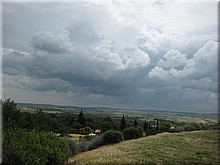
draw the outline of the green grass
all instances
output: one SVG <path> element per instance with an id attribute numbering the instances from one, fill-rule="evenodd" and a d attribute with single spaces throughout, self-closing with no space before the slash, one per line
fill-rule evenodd
<path id="1" fill-rule="evenodd" d="M 163 133 L 139 139 L 126 141 L 115 145 L 111 145 L 102 147 L 95 150 L 82 153 L 73 157 L 69 159 L 69 164 L 87 164 L 91 165 L 102 164 L 122 164 L 135 164 L 158 165 L 219 165 L 219 141 L 219 131 L 192 131 L 194 132 L 171 133 Z"/>

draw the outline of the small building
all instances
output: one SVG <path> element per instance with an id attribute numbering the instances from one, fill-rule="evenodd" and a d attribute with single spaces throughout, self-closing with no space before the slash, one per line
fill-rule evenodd
<path id="1" fill-rule="evenodd" d="M 95 132 L 98 136 L 99 135 L 101 134 L 101 130 L 100 129 L 96 129 Z"/>

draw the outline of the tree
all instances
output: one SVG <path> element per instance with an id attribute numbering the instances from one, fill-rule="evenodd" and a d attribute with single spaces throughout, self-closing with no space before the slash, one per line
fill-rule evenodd
<path id="1" fill-rule="evenodd" d="M 112 144 L 120 142 L 124 140 L 124 137 L 122 132 L 115 130 L 110 130 L 106 131 L 103 135 L 104 143 L 107 144 Z"/>
<path id="2" fill-rule="evenodd" d="M 4 128 L 13 127 L 13 128 L 17 126 L 17 122 L 20 114 L 20 112 L 17 108 L 16 106 L 18 106 L 14 103 L 13 99 L 11 102 L 10 98 L 4 101 L 2 106 L 3 112 L 3 126 Z"/>
<path id="3" fill-rule="evenodd" d="M 105 121 L 101 123 L 101 128 L 103 131 L 107 131 L 108 130 L 113 129 L 113 125 L 112 122 L 106 121 Z"/>
<path id="4" fill-rule="evenodd" d="M 2 164 L 6 164 L 11 165 L 9 164 L 36 165 L 40 164 L 51 165 L 62 165 L 67 159 L 67 146 L 66 142 L 62 139 L 57 137 L 57 136 L 50 133 L 39 132 L 39 131 L 34 130 L 28 131 L 20 129 L 13 129 L 13 131 L 10 127 L 8 130 L 4 131 L 2 136 L 3 140 L 3 160 Z"/>
<path id="5" fill-rule="evenodd" d="M 85 132 L 86 135 L 91 133 L 95 131 L 93 129 L 89 127 L 86 127 L 84 128 Z"/>
<path id="6" fill-rule="evenodd" d="M 104 121 L 113 123 L 112 118 L 109 116 L 108 116 L 103 119 Z"/>
<path id="7" fill-rule="evenodd" d="M 122 130 L 126 128 L 125 116 L 123 115 L 121 122 L 120 129 L 121 127 L 121 131 Z"/>
<path id="8" fill-rule="evenodd" d="M 76 122 L 72 123 L 73 124 L 69 127 L 74 128 L 77 130 L 79 130 L 81 128 L 81 124 L 80 123 L 75 121 Z"/>
<path id="9" fill-rule="evenodd" d="M 126 128 L 122 131 L 125 139 L 127 140 L 131 139 L 135 139 L 139 138 L 143 136 L 143 128 L 138 126 L 134 126 L 132 127 L 128 127 Z"/>
<path id="10" fill-rule="evenodd" d="M 64 127 L 60 127 L 58 130 L 58 131 L 60 134 L 60 136 L 68 136 L 69 134 L 69 130 L 67 126 L 62 126 Z"/>
<path id="11" fill-rule="evenodd" d="M 159 131 L 159 123 L 157 119 L 156 130 Z"/>
<path id="12" fill-rule="evenodd" d="M 149 127 L 147 122 L 146 121 L 145 119 L 144 125 L 143 128 L 145 133 L 147 131 Z"/>
<path id="13" fill-rule="evenodd" d="M 136 119 L 135 118 L 134 125 L 134 126 L 138 126 L 138 123 Z"/>
<path id="14" fill-rule="evenodd" d="M 33 119 L 32 114 L 28 112 L 23 112 L 25 113 L 21 113 L 19 118 L 18 121 L 18 127 L 24 129 L 32 129 L 33 127 Z"/>
<path id="15" fill-rule="evenodd" d="M 81 111 L 78 117 L 77 122 L 80 122 L 78 123 L 82 124 L 82 128 L 84 128 L 86 123 L 86 119 L 85 119 L 83 111 L 81 109 Z"/>
<path id="16" fill-rule="evenodd" d="M 162 132 L 166 132 L 167 131 L 171 128 L 171 124 L 167 122 L 165 123 L 160 124 L 160 129 Z"/>

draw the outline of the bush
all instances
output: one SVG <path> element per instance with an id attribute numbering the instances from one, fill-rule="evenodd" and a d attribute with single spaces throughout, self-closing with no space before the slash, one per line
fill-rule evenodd
<path id="1" fill-rule="evenodd" d="M 189 131 L 200 130 L 202 129 L 201 125 L 198 123 L 188 123 L 183 126 L 185 130 L 185 131 Z"/>
<path id="2" fill-rule="evenodd" d="M 199 130 L 203 129 L 202 125 L 198 123 L 190 122 L 192 123 L 186 123 L 185 125 L 176 127 L 174 130 L 176 132 L 191 131 Z"/>
<path id="3" fill-rule="evenodd" d="M 77 154 L 77 145 L 76 141 L 68 138 L 69 137 L 64 137 L 65 142 L 67 143 L 68 153 L 68 157 L 72 156 L 73 155 Z"/>
<path id="4" fill-rule="evenodd" d="M 164 123 L 160 124 L 160 131 L 163 132 L 169 131 L 171 127 L 171 124 L 166 122 L 167 123 Z"/>
<path id="5" fill-rule="evenodd" d="M 11 129 L 3 131 L 3 164 L 14 164 L 31 165 L 29 164 L 36 165 L 55 165 L 64 164 L 64 163 L 67 159 L 67 148 L 66 144 L 64 140 L 60 139 L 56 136 L 50 133 L 39 132 L 32 130 L 34 131 L 27 131 L 20 129 Z"/>
<path id="6" fill-rule="evenodd" d="M 93 146 L 94 144 L 94 148 L 100 147 L 100 146 L 104 145 L 104 141 L 103 136 L 95 136 L 93 140 L 92 141 Z"/>
<path id="7" fill-rule="evenodd" d="M 94 149 L 100 146 L 104 145 L 104 141 L 102 136 L 96 136 L 91 140 L 87 140 L 77 141 L 70 139 L 68 138 L 70 137 L 65 137 L 64 139 L 67 144 L 68 150 L 68 155 L 69 157 L 73 155 L 75 155 L 81 152 L 83 152 Z"/>
<path id="8" fill-rule="evenodd" d="M 179 126 L 175 128 L 174 127 L 174 132 L 181 132 L 185 131 L 185 128 L 183 126 Z"/>
<path id="9" fill-rule="evenodd" d="M 202 125 L 198 123 L 190 123 L 193 124 L 196 129 L 197 130 L 201 130 L 202 129 Z"/>
<path id="10" fill-rule="evenodd" d="M 122 132 L 115 130 L 110 130 L 106 131 L 103 135 L 103 139 L 105 144 L 112 144 L 120 142 L 124 140 L 124 136 L 123 136 Z"/>
<path id="11" fill-rule="evenodd" d="M 122 131 L 125 139 L 127 140 L 132 139 L 136 139 L 142 137 L 143 137 L 143 128 L 141 127 L 136 126 L 132 127 L 128 127 L 126 128 Z"/>
<path id="12" fill-rule="evenodd" d="M 83 152 L 93 149 L 93 146 L 91 141 L 79 141 L 77 144 L 77 153 Z"/>

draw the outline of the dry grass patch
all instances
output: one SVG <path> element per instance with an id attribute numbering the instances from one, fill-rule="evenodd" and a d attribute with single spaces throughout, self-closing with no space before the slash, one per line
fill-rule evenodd
<path id="1" fill-rule="evenodd" d="M 70 164 L 87 164 L 91 165 L 100 164 L 138 164 L 161 165 L 212 165 L 219 165 L 219 152 L 218 148 L 219 140 L 219 131 L 192 131 L 194 132 L 170 133 L 164 133 L 151 136 L 134 140 L 125 141 L 115 145 L 105 146 L 95 150 L 79 154 L 69 159 Z"/>

